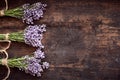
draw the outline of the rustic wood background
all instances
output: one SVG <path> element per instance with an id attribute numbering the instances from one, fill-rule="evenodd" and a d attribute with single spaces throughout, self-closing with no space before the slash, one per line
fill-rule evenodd
<path id="1" fill-rule="evenodd" d="M 24 71 L 20 71 L 16 68 L 11 68 L 11 72 L 10 76 L 7 80 L 120 80 L 120 1 L 118 0 L 8 0 L 9 5 L 9 9 L 14 8 L 23 4 L 28 3 L 34 3 L 40 1 L 44 3 L 48 4 L 48 6 L 43 19 L 40 20 L 35 22 L 36 24 L 40 24 L 44 23 L 47 24 L 47 31 L 44 35 L 43 43 L 45 46 L 46 61 L 48 61 L 51 65 L 49 69 L 44 72 L 42 77 L 38 78 L 24 73 Z M 27 25 L 23 23 L 22 24 L 22 20 L 10 17 L 0 17 L 0 33 L 14 32 L 16 31 L 23 30 Z M 24 55 L 29 54 L 35 50 L 36 49 L 23 43 L 14 42 L 13 41 L 11 46 L 8 50 L 10 58 L 23 56 Z M 4 66 L 0 66 L 0 80 L 4 77 L 5 77 L 6 72 L 6 68 Z M 0 0 L 0 9 L 6 8 L 5 7 L 5 5 L 4 0 Z"/>

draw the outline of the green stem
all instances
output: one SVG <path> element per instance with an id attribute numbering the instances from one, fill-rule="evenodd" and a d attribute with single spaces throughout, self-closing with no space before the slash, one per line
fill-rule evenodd
<path id="1" fill-rule="evenodd" d="M 19 7 L 18 8 L 7 10 L 3 13 L 5 13 L 5 16 L 9 16 L 13 17 L 20 18 L 23 16 L 23 9 Z"/>
<path id="2" fill-rule="evenodd" d="M 5 40 L 5 34 L 0 34 L 0 40 Z"/>
<path id="3" fill-rule="evenodd" d="M 13 32 L 15 33 L 10 33 L 8 36 L 8 40 L 13 41 L 24 42 L 24 36 L 23 32 Z M 6 34 L 0 34 L 0 40 L 6 40 Z"/>
<path id="4" fill-rule="evenodd" d="M 23 58 L 16 58 L 12 59 L 8 59 L 8 66 L 14 68 L 14 67 L 21 68 L 25 68 L 26 64 L 24 64 L 24 60 L 26 59 Z M 0 59 L 0 65 L 2 65 L 2 59 Z"/>

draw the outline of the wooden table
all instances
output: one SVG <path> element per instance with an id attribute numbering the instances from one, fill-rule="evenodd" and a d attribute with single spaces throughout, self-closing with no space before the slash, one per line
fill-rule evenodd
<path id="1" fill-rule="evenodd" d="M 118 0 L 8 0 L 9 5 L 9 9 L 19 6 L 26 3 L 34 3 L 40 1 L 44 2 L 42 3 L 47 3 L 48 6 L 44 15 L 44 18 L 38 21 L 36 21 L 36 24 L 41 24 L 43 23 L 47 25 L 47 31 L 44 35 L 43 43 L 45 46 L 46 61 L 47 61 L 51 64 L 49 70 L 46 70 L 43 74 L 41 78 L 34 77 L 28 74 L 27 73 L 26 75 L 24 71 L 19 71 L 19 69 L 15 68 L 11 68 L 11 72 L 10 76 L 7 80 L 120 80 L 120 1 Z M 6 33 L 18 31 L 23 30 L 27 25 L 23 23 L 22 24 L 22 20 L 10 17 L 0 17 L 0 33 Z M 9 59 L 10 58 L 23 56 L 31 53 L 36 49 L 30 46 L 29 46 L 24 43 L 12 42 L 12 44 L 8 50 L 9 55 Z M 0 66 L 0 80 L 4 77 L 6 73 L 6 69 L 4 66 Z M 4 8 L 4 0 L 0 0 L 0 9 Z"/>

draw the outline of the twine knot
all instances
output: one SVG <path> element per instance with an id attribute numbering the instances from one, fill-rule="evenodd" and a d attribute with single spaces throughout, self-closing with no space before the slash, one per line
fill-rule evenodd
<path id="1" fill-rule="evenodd" d="M 5 14 L 4 15 L 4 10 L 0 10 L 0 16 L 4 16 Z"/>
<path id="2" fill-rule="evenodd" d="M 7 66 L 8 60 L 7 62 L 7 58 L 3 58 L 2 61 L 2 65 L 3 65 Z"/>
<path id="3" fill-rule="evenodd" d="M 9 1 L 5 0 L 5 5 L 6 3 L 5 10 L 0 10 L 0 16 L 4 16 L 5 15 L 4 11 L 7 10 L 8 10 L 8 2 Z"/>
<path id="4" fill-rule="evenodd" d="M 8 33 L 6 34 L 5 35 L 5 40 L 9 40 L 9 33 Z"/>

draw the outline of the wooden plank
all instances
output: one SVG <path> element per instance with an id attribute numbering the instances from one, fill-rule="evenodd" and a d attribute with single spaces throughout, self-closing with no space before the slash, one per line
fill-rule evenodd
<path id="1" fill-rule="evenodd" d="M 47 9 L 44 15 L 44 18 L 38 21 L 36 21 L 37 24 L 41 24 L 43 23 L 47 24 L 47 31 L 44 35 L 43 43 L 45 46 L 46 61 L 50 62 L 51 65 L 49 70 L 46 70 L 42 77 L 41 78 L 42 80 L 119 80 L 120 70 L 120 15 L 120 11 L 119 6 L 120 8 L 120 2 L 116 0 L 112 1 L 102 0 L 99 1 L 95 0 L 88 1 L 90 0 L 73 0 L 75 1 L 69 0 L 43 0 L 41 1 L 48 4 L 48 5 Z M 1 17 L 0 20 L 0 33 L 4 33 L 17 31 L 22 30 L 24 29 L 26 25 L 22 23 L 22 20 L 14 19 L 16 18 L 6 17 Z M 15 57 L 19 57 L 30 53 L 34 51 L 36 49 L 23 43 L 12 42 L 12 44 L 9 50 L 8 50 L 10 58 Z M 15 68 L 16 69 L 11 69 L 11 74 L 8 80 L 21 80 L 21 76 L 23 80 L 39 80 L 40 78 L 36 78 L 22 72 Z M 28 2 L 30 3 L 34 3 L 40 1 L 40 0 L 8 0 L 9 4 L 9 7 L 12 8 L 16 7 Z M 1 66 L 0 69 L 0 78 L 3 78 L 5 74 L 5 67 Z M 2 9 L 4 5 L 2 0 L 1 0 L 0 7 Z"/>

